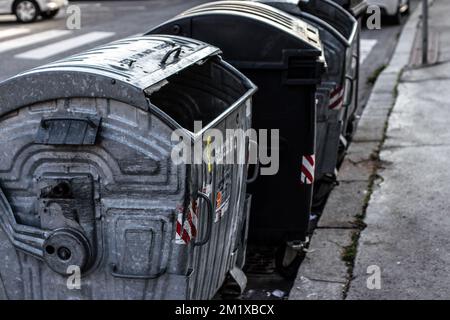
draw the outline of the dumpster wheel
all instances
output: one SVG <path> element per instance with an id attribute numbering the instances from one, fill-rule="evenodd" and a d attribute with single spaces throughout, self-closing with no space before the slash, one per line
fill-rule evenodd
<path id="1" fill-rule="evenodd" d="M 284 244 L 278 248 L 275 256 L 275 260 L 276 268 L 279 274 L 284 278 L 288 280 L 294 280 L 296 277 L 301 263 L 306 256 L 306 252 L 302 250 L 295 250 L 290 245 Z"/>

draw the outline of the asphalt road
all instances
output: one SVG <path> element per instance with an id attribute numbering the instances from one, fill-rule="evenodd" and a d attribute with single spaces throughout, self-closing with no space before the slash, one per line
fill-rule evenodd
<path id="1" fill-rule="evenodd" d="M 64 12 L 60 12 L 55 19 L 37 21 L 31 24 L 21 24 L 16 22 L 13 15 L 0 16 L 0 81 L 26 70 L 111 41 L 142 33 L 185 10 L 193 6 L 206 2 L 206 0 L 142 0 L 140 1 L 70 1 L 71 5 L 78 5 L 81 10 L 81 28 L 77 30 L 67 30 L 66 24 L 67 18 Z"/>
<path id="2" fill-rule="evenodd" d="M 144 0 L 140 1 L 71 1 L 71 4 L 79 5 L 81 9 L 81 30 L 67 30 L 65 13 L 61 13 L 53 20 L 38 21 L 31 24 L 20 24 L 15 21 L 15 17 L 11 15 L 0 16 L 0 81 L 26 70 L 114 40 L 141 33 L 160 23 L 193 6 L 208 1 L 204 0 Z M 379 69 L 389 61 L 395 47 L 401 27 L 397 26 L 384 24 L 380 30 L 362 30 L 362 53 L 360 77 L 360 109 L 362 110 L 370 94 L 371 85 L 368 81 Z M 271 276 L 264 274 L 249 277 L 249 290 L 246 295 L 246 299 L 263 298 L 276 298 L 270 296 L 270 292 L 277 289 L 287 292 L 291 283 L 283 280 L 275 274 Z M 418 0 L 412 0 L 413 6 L 417 4 Z"/>
<path id="3" fill-rule="evenodd" d="M 362 40 L 361 45 L 361 59 L 359 89 L 359 101 L 360 105 L 359 112 L 361 113 L 369 97 L 373 83 L 374 82 L 369 80 L 376 74 L 388 63 L 394 51 L 404 22 L 401 26 L 389 24 L 383 18 L 382 22 L 381 29 L 377 30 L 370 30 L 364 28 L 361 36 Z M 411 0 L 411 12 L 416 8 L 420 0 Z"/>

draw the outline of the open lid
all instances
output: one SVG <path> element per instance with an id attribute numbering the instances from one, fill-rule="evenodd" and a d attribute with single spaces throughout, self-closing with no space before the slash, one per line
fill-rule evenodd
<path id="1" fill-rule="evenodd" d="M 0 84 L 0 116 L 24 106 L 53 99 L 75 97 L 110 98 L 147 110 L 150 106 L 145 94 L 145 90 L 159 83 L 179 71 L 220 53 L 219 49 L 199 41 L 175 36 L 161 35 L 153 35 L 123 39 L 25 72 L 9 79 Z"/>

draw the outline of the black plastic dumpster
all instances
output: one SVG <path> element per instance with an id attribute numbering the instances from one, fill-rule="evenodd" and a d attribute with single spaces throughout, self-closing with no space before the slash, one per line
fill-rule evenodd
<path id="1" fill-rule="evenodd" d="M 317 94 L 318 104 L 317 108 L 316 179 L 314 194 L 314 206 L 320 206 L 326 198 L 329 191 L 334 185 L 336 178 L 335 174 L 338 162 L 343 156 L 347 142 L 347 125 L 353 118 L 353 114 L 357 108 L 358 99 L 357 95 L 359 59 L 358 54 L 359 28 L 357 20 L 343 8 L 331 0 L 292 1 L 288 0 L 258 0 L 270 5 L 308 22 L 318 28 L 323 45 L 328 68 L 322 78 L 322 82 L 319 86 Z"/>
<path id="2" fill-rule="evenodd" d="M 280 141 L 279 150 L 268 145 L 270 152 L 279 152 L 280 158 L 279 171 L 274 175 L 261 175 L 255 183 L 248 186 L 253 198 L 252 203 L 249 236 L 249 243 L 280 246 L 284 248 L 286 244 L 299 250 L 305 240 L 310 217 L 312 190 L 314 180 L 315 150 L 315 124 L 316 90 L 324 68 L 322 45 L 316 28 L 277 9 L 260 3 L 243 1 L 222 1 L 205 4 L 191 9 L 148 32 L 183 35 L 211 43 L 222 49 L 225 59 L 249 77 L 260 88 L 254 98 L 253 125 L 254 129 L 279 129 Z"/>
<path id="3" fill-rule="evenodd" d="M 235 164 L 175 162 L 172 154 L 179 143 L 173 136 L 178 130 L 188 146 L 207 146 L 204 135 L 212 128 L 223 132 L 227 129 L 247 130 L 251 124 L 251 98 L 256 88 L 246 77 L 221 59 L 219 49 L 195 40 L 171 36 L 144 36 L 121 40 L 18 75 L 0 84 L 0 257 L 0 299 L 210 299 L 220 287 L 228 273 L 239 274 L 237 248 L 245 249 L 240 241 L 241 225 L 245 221 L 247 164 Z M 248 149 L 248 143 L 232 144 L 230 148 Z M 203 121 L 203 129 L 195 130 L 194 120 Z"/>

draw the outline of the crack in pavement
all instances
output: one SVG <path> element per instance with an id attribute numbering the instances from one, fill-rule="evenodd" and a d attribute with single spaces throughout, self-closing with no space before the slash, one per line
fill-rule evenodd
<path id="1" fill-rule="evenodd" d="M 304 276 L 307 280 L 314 281 L 329 283 L 334 283 L 341 284 L 345 285 L 347 283 L 344 281 L 334 280 L 330 280 L 322 279 L 312 278 Z"/>
<path id="2" fill-rule="evenodd" d="M 322 229 L 322 230 L 326 229 L 327 230 L 353 230 L 358 229 L 358 226 L 354 225 L 356 226 L 352 227 L 348 226 L 349 227 L 344 226 L 338 227 L 340 226 L 332 226 L 326 227 L 328 226 L 321 226 L 316 228 L 316 230 Z M 350 224 L 354 224 L 354 222 L 350 222 Z M 341 246 L 340 244 L 339 246 Z"/>

